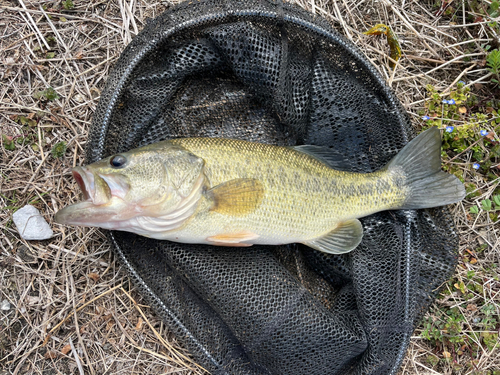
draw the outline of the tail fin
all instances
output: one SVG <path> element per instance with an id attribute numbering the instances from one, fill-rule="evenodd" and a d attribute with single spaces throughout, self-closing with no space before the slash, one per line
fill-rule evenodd
<path id="1" fill-rule="evenodd" d="M 440 132 L 436 126 L 422 133 L 405 146 L 389 163 L 387 167 L 389 171 L 396 169 L 403 172 L 405 176 L 405 182 L 410 189 L 409 194 L 401 209 L 416 209 L 427 208 L 445 205 L 458 202 L 465 197 L 465 189 L 462 183 L 454 176 L 441 171 L 441 141 Z"/>

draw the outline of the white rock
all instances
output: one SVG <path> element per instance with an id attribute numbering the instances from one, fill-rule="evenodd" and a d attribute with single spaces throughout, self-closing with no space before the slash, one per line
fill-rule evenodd
<path id="1" fill-rule="evenodd" d="M 83 103 L 85 101 L 84 97 L 80 94 L 76 94 L 74 97 L 75 101 L 77 101 L 79 103 Z"/>
<path id="2" fill-rule="evenodd" d="M 48 224 L 36 208 L 30 205 L 27 205 L 22 208 L 13 214 L 13 220 L 22 238 L 28 240 L 42 240 L 50 238 L 53 236 L 53 232 Z"/>
<path id="3" fill-rule="evenodd" d="M 9 302 L 7 300 L 3 300 L 1 303 L 0 308 L 1 310 L 6 311 L 10 310 L 11 306 Z"/>

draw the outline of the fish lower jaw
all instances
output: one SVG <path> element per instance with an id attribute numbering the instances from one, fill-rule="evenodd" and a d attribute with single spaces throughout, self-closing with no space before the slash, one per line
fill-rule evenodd
<path id="1" fill-rule="evenodd" d="M 78 214 L 81 212 L 92 208 L 95 206 L 90 198 L 86 200 L 78 202 L 78 203 L 68 206 L 58 211 L 53 219 L 57 223 L 67 225 L 75 225 L 94 226 L 93 224 L 89 224 L 81 220 L 82 216 Z"/>
<path id="2" fill-rule="evenodd" d="M 96 204 L 90 199 L 76 203 L 72 205 L 65 207 L 57 212 L 54 219 L 56 223 L 67 225 L 75 225 L 91 227 L 98 227 L 106 229 L 116 229 L 108 227 L 112 224 L 116 226 L 116 223 L 123 222 L 139 214 L 135 211 L 135 207 L 127 204 L 122 200 L 113 196 L 108 202 L 101 204 Z"/>

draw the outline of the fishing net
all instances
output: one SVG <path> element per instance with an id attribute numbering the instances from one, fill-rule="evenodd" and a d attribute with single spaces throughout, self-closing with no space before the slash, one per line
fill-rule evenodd
<path id="1" fill-rule="evenodd" d="M 110 238 L 117 255 L 148 302 L 200 364 L 214 374 L 392 374 L 397 372 L 416 324 L 436 295 L 436 290 L 452 273 L 456 263 L 457 237 L 450 214 L 445 207 L 425 210 L 386 211 L 361 219 L 365 233 L 362 243 L 352 252 L 343 256 L 327 255 L 301 245 L 230 248 L 180 244 L 149 239 L 126 232 L 110 232 Z M 374 68 L 358 49 L 331 28 L 324 19 L 281 1 L 249 0 L 243 2 L 211 0 L 183 3 L 151 21 L 125 50 L 111 73 L 94 116 L 87 148 L 87 163 L 143 145 L 171 138 L 197 136 L 237 138 L 279 145 L 309 144 L 327 146 L 344 161 L 342 169 L 359 172 L 372 172 L 385 165 L 414 135 L 410 122 L 401 105 Z"/>

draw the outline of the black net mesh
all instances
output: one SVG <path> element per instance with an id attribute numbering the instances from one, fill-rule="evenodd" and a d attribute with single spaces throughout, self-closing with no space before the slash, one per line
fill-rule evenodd
<path id="1" fill-rule="evenodd" d="M 438 286 L 451 275 L 456 263 L 457 236 L 449 212 L 444 208 L 430 210 L 382 212 L 362 219 L 365 235 L 359 247 L 350 254 L 342 256 L 327 255 L 301 245 L 222 248 L 199 245 L 185 245 L 149 239 L 125 232 L 112 232 L 110 236 L 117 254 L 148 301 L 203 367 L 216 374 L 391 374 L 396 372 L 403 358 L 415 325 L 434 298 Z M 327 146 L 344 158 L 346 170 L 368 172 L 379 169 L 413 137 L 412 127 L 401 105 L 369 62 L 356 48 L 333 30 L 325 20 L 281 1 L 249 0 L 240 3 L 228 0 L 184 3 L 150 22 L 125 50 L 110 76 L 95 113 L 87 150 L 87 162 L 92 162 L 114 153 L 169 138 L 197 136 L 238 138 L 281 145 L 310 144 Z"/>

